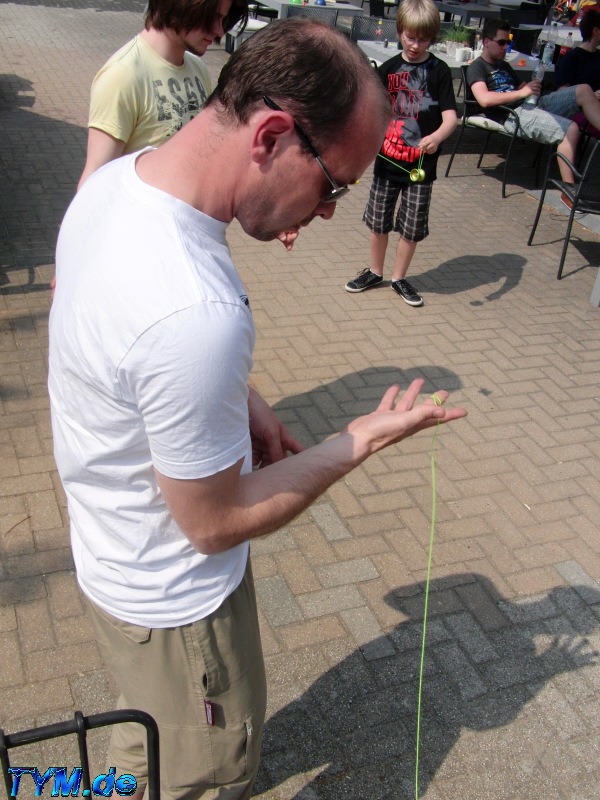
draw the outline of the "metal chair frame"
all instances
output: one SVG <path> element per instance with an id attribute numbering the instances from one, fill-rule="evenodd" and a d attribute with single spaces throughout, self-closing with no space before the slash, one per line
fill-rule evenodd
<path id="1" fill-rule="evenodd" d="M 540 217 L 546 193 L 550 185 L 555 187 L 569 198 L 571 205 L 557 276 L 558 281 L 562 278 L 562 272 L 576 212 L 600 215 L 600 141 L 596 141 L 580 172 L 565 156 L 558 152 L 553 155 L 567 164 L 572 171 L 576 180 L 575 184 L 567 183 L 559 179 L 550 177 L 551 159 L 548 164 L 543 188 L 541 193 L 537 211 L 527 245 L 531 246 Z"/>
<path id="2" fill-rule="evenodd" d="M 498 17 L 499 18 L 510 23 L 512 28 L 520 25 L 531 24 L 535 25 L 542 24 L 546 15 L 545 8 L 537 4 L 524 2 L 518 7 L 502 7 L 501 1 L 498 5 L 500 6 Z"/>
<path id="3" fill-rule="evenodd" d="M 278 10 L 268 7 L 257 1 L 252 4 L 256 7 L 252 10 L 252 14 L 254 18 L 262 17 L 267 19 L 271 22 L 278 18 L 279 14 Z"/>
<path id="4" fill-rule="evenodd" d="M 538 38 L 543 29 L 541 26 L 536 28 L 520 28 L 518 27 L 512 28 L 513 38 L 513 48 L 523 54 L 530 55 L 534 44 Z"/>
<path id="5" fill-rule="evenodd" d="M 351 41 L 357 42 L 358 40 L 377 41 L 381 38 L 390 42 L 397 42 L 397 32 L 395 20 L 378 17 L 370 17 L 357 15 L 352 18 L 352 28 L 350 34 Z M 382 28 L 382 36 L 376 35 L 375 31 Z M 393 53 L 391 51 L 389 57 L 392 57 Z"/>
<path id="6" fill-rule="evenodd" d="M 297 16 L 315 19 L 325 22 L 335 28 L 336 26 L 339 10 L 325 7 L 319 7 L 296 5 L 290 5 L 287 10 L 287 17 Z"/>
<path id="7" fill-rule="evenodd" d="M 5 734 L 0 728 L 0 764 L 5 784 L 7 800 L 12 800 L 13 783 L 8 770 L 11 765 L 8 751 L 12 748 L 35 743 L 67 735 L 77 735 L 82 772 L 83 795 L 91 796 L 91 780 L 87 747 L 87 731 L 91 729 L 129 722 L 139 723 L 145 727 L 147 736 L 148 778 L 147 792 L 148 800 L 160 800 L 159 730 L 152 716 L 140 710 L 125 709 L 101 713 L 85 717 L 81 711 L 76 711 L 73 720 L 48 725 L 11 734 Z"/>
<path id="8" fill-rule="evenodd" d="M 475 99 L 467 81 L 466 75 L 468 65 L 462 64 L 461 69 L 461 75 L 464 90 L 462 104 L 462 116 L 458 135 L 444 175 L 448 177 L 454 158 L 458 151 L 464 133 L 467 128 L 480 131 L 485 134 L 485 140 L 476 167 L 480 168 L 489 142 L 493 134 L 498 134 L 509 139 L 509 143 L 505 158 L 502 177 L 502 197 L 506 198 L 506 187 L 507 175 L 510 158 L 515 141 L 520 140 L 527 142 L 534 141 L 528 137 L 521 135 L 518 116 L 513 109 L 503 105 L 494 107 L 508 112 L 515 122 L 515 129 L 513 133 L 508 133 L 501 124 L 495 122 L 487 117 Z M 536 158 L 536 184 L 539 183 L 539 173 L 541 161 L 538 150 Z M 552 153 L 552 147 L 538 143 L 540 147 L 549 147 L 548 162 Z"/>

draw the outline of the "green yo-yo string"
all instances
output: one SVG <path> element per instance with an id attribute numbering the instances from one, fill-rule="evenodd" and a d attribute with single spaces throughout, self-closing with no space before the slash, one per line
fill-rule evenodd
<path id="1" fill-rule="evenodd" d="M 436 489 L 435 456 L 434 447 L 440 423 L 438 420 L 433 432 L 430 448 L 430 457 L 432 492 L 432 501 L 430 535 L 426 580 L 422 631 L 421 652 L 419 673 L 416 740 L 415 763 L 415 800 L 419 800 L 419 760 L 421 717 L 422 694 L 425 653 L 429 593 L 436 514 Z M 444 401 L 434 393 L 431 397 L 436 406 L 441 406 Z"/>

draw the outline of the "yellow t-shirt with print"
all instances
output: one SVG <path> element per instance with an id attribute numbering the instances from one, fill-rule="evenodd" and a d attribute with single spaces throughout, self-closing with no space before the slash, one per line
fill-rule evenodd
<path id="1" fill-rule="evenodd" d="M 135 152 L 147 146 L 158 146 L 196 116 L 205 103 L 211 91 L 211 81 L 205 65 L 199 57 L 186 52 L 182 66 L 175 66 L 158 55 L 140 36 L 136 36 L 112 56 L 97 74 L 92 85 L 88 127 L 99 129 L 126 143 L 124 154 Z"/>

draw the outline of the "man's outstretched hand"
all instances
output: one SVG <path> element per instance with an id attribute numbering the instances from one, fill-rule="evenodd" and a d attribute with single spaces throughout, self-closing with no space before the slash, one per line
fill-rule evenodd
<path id="1" fill-rule="evenodd" d="M 467 416 L 466 409 L 459 407 L 442 407 L 448 397 L 448 392 L 441 390 L 435 392 L 437 404 L 432 395 L 419 403 L 415 402 L 424 384 L 424 379 L 415 379 L 401 396 L 399 385 L 392 385 L 385 393 L 378 407 L 374 412 L 356 419 L 345 428 L 341 435 L 349 434 L 353 437 L 355 454 L 361 460 L 380 450 L 439 423 L 445 423 Z"/>

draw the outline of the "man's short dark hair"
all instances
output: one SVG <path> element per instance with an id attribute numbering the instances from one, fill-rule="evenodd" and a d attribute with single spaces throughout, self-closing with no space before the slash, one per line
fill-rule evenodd
<path id="1" fill-rule="evenodd" d="M 584 42 L 589 41 L 592 37 L 594 28 L 600 28 L 600 12 L 596 9 L 590 9 L 585 12 L 580 21 L 579 28 Z"/>
<path id="2" fill-rule="evenodd" d="M 306 132 L 318 149 L 323 149 L 333 141 L 339 141 L 351 122 L 367 87 L 381 97 L 381 121 L 390 114 L 390 105 L 383 85 L 366 57 L 354 43 L 327 24 L 302 18 L 293 18 L 273 22 L 255 34 L 237 49 L 221 71 L 216 88 L 206 105 L 220 104 L 219 115 L 225 120 L 246 124 L 256 109 L 264 105 L 262 98 L 266 94 L 293 116 L 295 120 Z"/>
<path id="3" fill-rule="evenodd" d="M 482 31 L 482 39 L 494 39 L 498 31 L 503 31 L 510 32 L 511 26 L 508 21 L 497 18 L 493 19 L 489 19 L 485 21 Z"/>
<path id="4" fill-rule="evenodd" d="M 171 29 L 178 33 L 200 28 L 206 31 L 211 31 L 219 12 L 220 0 L 149 0 L 145 20 L 146 29 L 164 30 Z M 232 0 L 231 9 L 224 21 L 224 30 L 228 31 L 238 22 L 242 21 L 245 27 L 248 16 L 248 0 Z"/>

